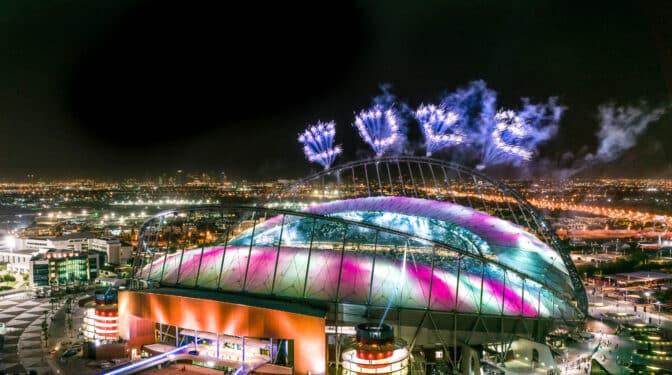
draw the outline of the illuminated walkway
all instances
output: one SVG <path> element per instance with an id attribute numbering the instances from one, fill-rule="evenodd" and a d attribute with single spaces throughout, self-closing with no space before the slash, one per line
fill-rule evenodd
<path id="1" fill-rule="evenodd" d="M 143 374 L 150 375 L 190 375 L 194 374 L 205 375 L 223 375 L 222 371 L 203 367 L 189 364 L 174 364 L 165 366 L 160 369 L 154 369 L 148 370 L 143 372 Z"/>
<path id="2" fill-rule="evenodd" d="M 148 358 L 103 372 L 106 375 L 111 375 L 132 374 L 150 369 L 162 364 L 187 359 L 204 358 L 192 355 L 186 353 L 193 344 L 188 344 Z M 238 368 L 233 373 L 240 374 L 246 374 L 268 364 L 268 358 L 264 361 L 259 361 L 241 366 L 240 362 L 219 361 Z M 195 371 L 195 373 L 211 373 L 213 370 L 200 367 L 205 371 Z M 185 365 L 179 364 L 178 367 L 181 368 Z M 197 368 L 197 366 L 189 366 L 192 368 Z M 221 374 L 221 371 L 216 372 Z"/>
<path id="3" fill-rule="evenodd" d="M 153 356 L 140 361 L 129 364 L 103 373 L 104 374 L 109 375 L 132 374 L 140 371 L 145 370 L 163 363 L 175 360 L 175 355 L 182 353 L 187 350 L 190 345 L 186 345 L 158 355 Z"/>

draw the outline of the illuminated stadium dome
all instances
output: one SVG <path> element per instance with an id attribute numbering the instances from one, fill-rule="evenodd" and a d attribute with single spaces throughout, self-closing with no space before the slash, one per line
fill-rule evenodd
<path id="1" fill-rule="evenodd" d="M 164 213 L 147 222 L 142 229 L 138 256 L 135 260 L 133 291 L 120 293 L 120 307 L 129 317 L 120 330 L 132 342 L 148 344 L 149 326 L 167 330 L 152 339 L 169 337 L 177 346 L 191 332 L 212 338 L 210 353 L 221 360 L 221 337 L 249 336 L 262 341 L 261 355 L 268 357 L 266 362 L 291 366 L 296 373 L 326 373 L 327 365 L 339 365 L 346 338 L 354 336 L 354 327 L 363 323 L 386 323 L 395 328 L 395 335 L 407 343 L 414 368 L 427 368 L 427 349 L 463 372 L 475 367 L 476 347 L 505 359 L 507 343 L 520 337 L 541 343 L 553 328 L 571 329 L 582 322 L 586 311 L 586 295 L 575 269 L 551 230 L 533 208 L 512 189 L 465 167 L 432 159 L 407 157 L 363 161 L 336 167 L 276 191 L 266 201 L 247 206 L 200 207 Z M 136 329 L 145 324 L 142 335 Z"/>

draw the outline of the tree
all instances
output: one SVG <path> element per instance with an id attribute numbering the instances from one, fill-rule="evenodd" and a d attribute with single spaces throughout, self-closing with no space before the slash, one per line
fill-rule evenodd
<path id="1" fill-rule="evenodd" d="M 66 320 L 68 332 L 69 337 L 72 337 L 73 323 L 73 322 L 72 318 L 70 314 L 68 314 L 67 320 Z"/>
<path id="2" fill-rule="evenodd" d="M 72 317 L 72 298 L 68 297 L 65 302 L 66 308 L 65 312 L 66 314 L 66 321 L 68 333 L 69 337 L 72 337 L 73 322 Z"/>
<path id="3" fill-rule="evenodd" d="M 42 331 L 42 337 L 44 341 L 44 345 L 45 349 L 48 345 L 49 333 L 49 324 L 47 320 L 48 311 L 46 309 L 44 312 L 44 320 L 41 325 Z"/>

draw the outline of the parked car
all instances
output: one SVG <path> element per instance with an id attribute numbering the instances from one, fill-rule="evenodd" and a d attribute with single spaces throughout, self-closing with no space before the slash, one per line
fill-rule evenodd
<path id="1" fill-rule="evenodd" d="M 80 348 L 71 348 L 67 350 L 61 355 L 61 359 L 67 359 L 76 355 L 82 349 Z"/>

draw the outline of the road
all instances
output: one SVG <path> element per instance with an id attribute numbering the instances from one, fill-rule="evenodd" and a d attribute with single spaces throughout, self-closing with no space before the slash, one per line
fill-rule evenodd
<path id="1" fill-rule="evenodd" d="M 82 353 L 81 351 L 76 355 L 62 361 L 59 358 L 71 343 L 84 341 L 78 332 L 86 312 L 86 308 L 78 307 L 77 300 L 85 294 L 80 294 L 68 296 L 73 299 L 72 310 L 73 330 L 69 335 L 67 331 L 67 320 L 66 309 L 62 308 L 54 314 L 54 318 L 50 327 L 49 348 L 58 348 L 58 352 L 53 356 L 48 357 L 47 362 L 52 369 L 52 373 L 63 374 L 91 375 L 100 373 L 100 369 L 89 365 L 92 361 L 81 357 Z"/>

